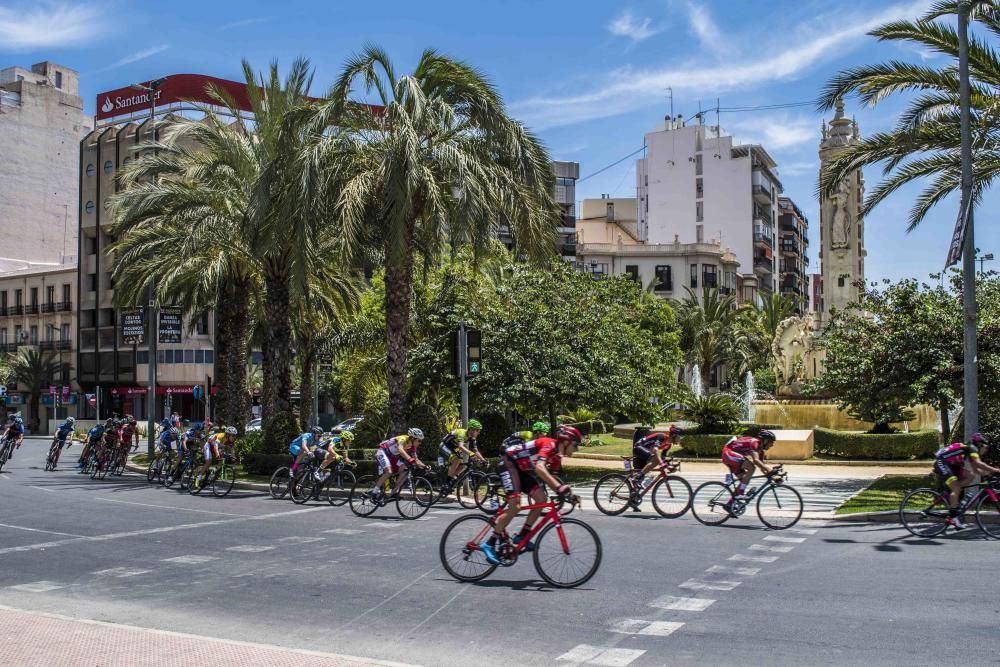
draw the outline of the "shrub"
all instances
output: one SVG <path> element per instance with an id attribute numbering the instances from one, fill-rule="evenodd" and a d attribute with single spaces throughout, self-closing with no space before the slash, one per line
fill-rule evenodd
<path id="1" fill-rule="evenodd" d="M 814 443 L 816 452 L 828 455 L 853 459 L 902 460 L 931 458 L 939 447 L 939 434 L 934 430 L 922 430 L 905 433 L 877 434 L 839 431 L 817 427 L 814 431 Z"/>
<path id="2" fill-rule="evenodd" d="M 731 397 L 721 394 L 710 394 L 686 400 L 685 418 L 700 424 L 698 432 L 714 434 L 732 432 L 733 426 L 742 416 L 742 409 Z"/>
<path id="3" fill-rule="evenodd" d="M 734 436 L 725 434 L 685 434 L 681 440 L 682 454 L 698 457 L 719 457 L 726 442 L 727 442 Z"/>

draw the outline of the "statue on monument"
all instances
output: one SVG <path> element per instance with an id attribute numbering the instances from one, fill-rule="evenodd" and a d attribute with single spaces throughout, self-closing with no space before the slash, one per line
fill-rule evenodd
<path id="1" fill-rule="evenodd" d="M 850 247 L 850 214 L 848 208 L 849 195 L 847 182 L 842 180 L 832 198 L 833 205 L 833 218 L 831 228 L 831 244 L 834 249 L 846 248 Z"/>

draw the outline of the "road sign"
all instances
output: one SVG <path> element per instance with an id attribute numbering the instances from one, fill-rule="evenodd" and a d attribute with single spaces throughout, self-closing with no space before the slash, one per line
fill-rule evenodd
<path id="1" fill-rule="evenodd" d="M 182 312 L 181 308 L 175 307 L 161 307 L 159 313 L 159 335 L 158 342 L 167 344 L 174 343 L 181 343 L 182 335 Z"/>
<path id="2" fill-rule="evenodd" d="M 62 395 L 64 398 L 69 396 L 71 392 L 71 387 L 68 385 L 62 385 Z"/>
<path id="3" fill-rule="evenodd" d="M 4 397 L 7 396 L 8 391 L 6 385 L 0 385 L 0 397 Z"/>
<path id="4" fill-rule="evenodd" d="M 96 394 L 91 393 L 87 393 L 86 396 L 87 401 L 90 406 L 96 406 Z"/>
<path id="5" fill-rule="evenodd" d="M 53 396 L 55 396 L 58 392 L 58 387 L 55 385 L 50 385 L 49 388 L 49 394 Z"/>
<path id="6" fill-rule="evenodd" d="M 121 335 L 124 343 L 128 345 L 141 344 L 144 342 L 145 330 L 145 325 L 144 308 L 135 308 L 137 309 L 121 310 L 120 315 Z"/>

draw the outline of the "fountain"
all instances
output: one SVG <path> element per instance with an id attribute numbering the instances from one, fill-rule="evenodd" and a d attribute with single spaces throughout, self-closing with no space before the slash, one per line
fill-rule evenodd
<path id="1" fill-rule="evenodd" d="M 780 413 L 782 420 L 776 423 L 784 424 L 788 416 L 784 406 L 770 393 L 756 388 L 753 374 L 749 370 L 746 375 L 743 393 L 723 392 L 734 400 L 741 408 L 744 423 L 753 423 L 760 409 L 754 405 L 754 401 L 767 401 L 767 407 L 773 407 Z M 765 419 L 762 423 L 773 423 L 769 420 Z"/>
<path id="2" fill-rule="evenodd" d="M 703 394 L 703 389 L 701 375 L 699 366 L 697 364 L 692 367 L 691 378 L 689 384 L 692 392 L 695 398 L 701 398 Z"/>
<path id="3" fill-rule="evenodd" d="M 752 372 L 748 370 L 746 376 L 744 397 L 744 420 L 748 422 L 752 422 L 754 417 L 753 399 L 755 395 L 754 378 Z"/>

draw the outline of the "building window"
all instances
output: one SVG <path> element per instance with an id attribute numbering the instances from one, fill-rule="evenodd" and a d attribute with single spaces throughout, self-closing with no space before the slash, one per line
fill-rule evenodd
<path id="1" fill-rule="evenodd" d="M 56 328 L 53 324 L 48 324 L 45 328 L 45 340 L 50 343 L 55 340 L 55 334 Z"/>
<path id="2" fill-rule="evenodd" d="M 30 341 L 31 345 L 38 345 L 38 329 L 37 325 L 30 326 Z"/>
<path id="3" fill-rule="evenodd" d="M 23 289 L 16 289 L 15 294 L 15 305 L 18 310 L 23 306 Z"/>
<path id="4" fill-rule="evenodd" d="M 97 241 L 96 237 L 84 236 L 84 251 L 86 255 L 95 255 L 97 252 Z"/>
<path id="5" fill-rule="evenodd" d="M 55 286 L 46 286 L 46 305 L 53 305 L 55 302 Z"/>
<path id="6" fill-rule="evenodd" d="M 840 287 L 844 287 L 845 285 L 845 277 L 843 276 L 839 276 L 838 279 L 838 286 Z"/>
<path id="7" fill-rule="evenodd" d="M 97 310 L 82 310 L 80 314 L 80 328 L 91 328 L 96 326 L 97 316 Z"/>
<path id="8" fill-rule="evenodd" d="M 112 308 L 104 308 L 99 311 L 99 326 L 106 327 L 115 326 L 115 310 Z"/>
<path id="9" fill-rule="evenodd" d="M 38 306 L 38 288 L 33 286 L 30 290 L 30 305 L 34 308 Z"/>
<path id="10" fill-rule="evenodd" d="M 697 274 L 698 267 L 697 263 L 690 266 L 690 288 L 698 288 L 698 272 Z"/>
<path id="11" fill-rule="evenodd" d="M 189 349 L 185 349 L 183 352 L 184 364 L 190 364 L 194 363 L 194 350 Z"/>
<path id="12" fill-rule="evenodd" d="M 667 265 L 659 265 L 655 267 L 655 276 L 656 284 L 653 290 L 658 292 L 665 291 L 672 291 L 672 283 L 671 266 Z"/>
<path id="13" fill-rule="evenodd" d="M 71 284 L 62 284 L 62 302 L 68 305 L 71 301 Z"/>
<path id="14" fill-rule="evenodd" d="M 110 175 L 113 172 L 114 166 L 113 162 L 110 160 L 106 160 L 103 166 L 104 172 L 106 175 Z"/>
<path id="15" fill-rule="evenodd" d="M 718 288 L 717 275 L 717 267 L 714 265 L 706 265 L 702 265 L 703 269 L 703 286 L 707 288 Z"/>
<path id="16" fill-rule="evenodd" d="M 703 222 L 704 218 L 703 206 L 703 202 L 699 201 L 696 204 L 696 222 Z"/>
<path id="17" fill-rule="evenodd" d="M 205 350 L 205 364 L 214 364 L 214 350 Z"/>
<path id="18" fill-rule="evenodd" d="M 149 364 L 149 354 L 148 350 L 139 350 L 136 354 L 137 364 Z"/>
<path id="19" fill-rule="evenodd" d="M 62 72 L 56 70 L 55 75 L 55 86 L 58 90 L 62 88 L 63 78 Z"/>
<path id="20" fill-rule="evenodd" d="M 3 290 L 0 294 L 0 311 L 6 312 L 7 304 L 8 306 L 7 297 L 7 291 Z"/>
<path id="21" fill-rule="evenodd" d="M 695 161 L 696 175 L 703 175 L 703 163 L 702 154 L 698 153 L 695 157 Z"/>
<path id="22" fill-rule="evenodd" d="M 95 167 L 93 163 L 87 165 L 85 172 L 87 177 L 93 177 L 95 174 Z"/>
<path id="23" fill-rule="evenodd" d="M 88 201 L 85 205 L 85 211 L 88 215 L 93 214 L 94 210 L 95 210 L 95 206 L 93 201 Z"/>
<path id="24" fill-rule="evenodd" d="M 696 178 L 696 198 L 703 198 L 704 194 L 703 179 L 701 178 Z"/>
<path id="25" fill-rule="evenodd" d="M 638 282 L 639 280 L 639 269 L 638 265 L 626 265 L 625 270 L 625 274 L 632 280 Z"/>
<path id="26" fill-rule="evenodd" d="M 70 326 L 67 322 L 61 325 L 61 341 L 70 341 Z"/>
<path id="27" fill-rule="evenodd" d="M 197 321 L 196 326 L 196 333 L 200 335 L 207 335 L 208 333 L 209 322 L 208 313 L 206 312 L 200 315 Z"/>
<path id="28" fill-rule="evenodd" d="M 111 272 L 105 272 L 105 280 L 109 290 L 114 290 L 114 280 Z"/>
<path id="29" fill-rule="evenodd" d="M 86 278 L 86 286 L 88 292 L 97 292 L 97 274 L 88 274 Z"/>
<path id="30" fill-rule="evenodd" d="M 704 225 L 696 225 L 696 243 L 704 243 Z"/>
<path id="31" fill-rule="evenodd" d="M 6 345 L 7 343 L 7 330 L 7 328 L 0 329 L 0 345 Z"/>
<path id="32" fill-rule="evenodd" d="M 25 334 L 22 325 L 15 325 L 15 343 L 19 345 L 24 343 Z"/>
<path id="33" fill-rule="evenodd" d="M 195 363 L 200 364 L 204 364 L 204 350 L 194 350 L 194 357 Z"/>

